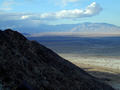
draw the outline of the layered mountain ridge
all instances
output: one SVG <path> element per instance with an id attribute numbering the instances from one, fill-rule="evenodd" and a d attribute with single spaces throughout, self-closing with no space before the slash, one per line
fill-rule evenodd
<path id="1" fill-rule="evenodd" d="M 112 87 L 106 84 L 102 81 L 101 80 L 90 75 L 86 72 L 80 68 L 68 61 L 64 59 L 55 53 L 51 50 L 42 45 L 35 41 L 31 41 L 29 40 L 21 34 L 19 32 L 8 29 L 4 31 L 1 31 L 0 29 L 0 83 L 4 89 L 5 90 L 24 90 L 19 88 L 27 88 L 26 90 L 114 90 Z"/>

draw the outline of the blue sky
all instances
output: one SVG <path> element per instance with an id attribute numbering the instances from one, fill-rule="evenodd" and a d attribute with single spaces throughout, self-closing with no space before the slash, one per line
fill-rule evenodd
<path id="1" fill-rule="evenodd" d="M 0 0 L 0 23 L 1 23 L 0 27 L 4 28 L 11 27 L 11 28 L 25 26 L 26 25 L 34 26 L 34 27 L 39 25 L 42 24 L 68 24 L 79 23 L 88 22 L 107 23 L 114 24 L 120 26 L 120 17 L 119 19 L 120 11 L 120 0 Z M 11 22 L 13 23 L 10 23 Z"/>

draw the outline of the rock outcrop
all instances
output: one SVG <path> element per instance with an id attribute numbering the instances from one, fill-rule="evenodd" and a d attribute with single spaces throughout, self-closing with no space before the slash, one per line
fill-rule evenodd
<path id="1" fill-rule="evenodd" d="M 19 89 L 24 86 L 28 87 L 29 90 L 115 90 L 110 86 L 108 85 L 94 77 L 90 75 L 86 72 L 85 71 L 66 60 L 61 57 L 55 53 L 51 50 L 42 45 L 35 41 L 30 41 L 21 34 L 16 31 L 13 31 L 9 29 L 8 30 L 2 31 L 0 31 L 0 82 L 5 90 L 9 89 L 12 90 L 21 90 L 23 89 Z"/>

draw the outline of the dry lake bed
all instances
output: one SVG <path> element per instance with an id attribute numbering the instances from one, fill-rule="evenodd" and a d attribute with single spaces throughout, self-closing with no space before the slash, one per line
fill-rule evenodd
<path id="1" fill-rule="evenodd" d="M 115 58 L 117 57 L 105 57 L 93 56 L 95 57 L 91 56 L 93 57 L 87 56 L 82 56 L 84 55 L 80 56 L 79 54 L 59 54 L 59 55 L 73 63 L 81 68 L 82 68 L 90 74 L 94 76 L 103 80 L 109 84 L 113 87 L 117 89 L 115 90 L 120 90 L 120 59 L 119 57 Z"/>

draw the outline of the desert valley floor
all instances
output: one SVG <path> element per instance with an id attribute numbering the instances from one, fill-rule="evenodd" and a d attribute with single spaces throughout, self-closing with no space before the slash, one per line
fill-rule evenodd
<path id="1" fill-rule="evenodd" d="M 120 58 L 116 58 L 104 57 L 89 57 L 77 55 L 69 54 L 58 54 L 61 56 L 70 61 L 78 66 L 82 68 L 90 74 L 94 76 L 104 80 L 106 82 L 111 85 L 118 90 L 120 89 Z"/>
<path id="2" fill-rule="evenodd" d="M 62 57 L 68 60 L 73 63 L 82 68 L 86 71 L 94 76 L 104 80 L 104 81 L 113 86 L 116 90 L 120 90 L 120 54 L 120 37 L 55 37 L 49 36 L 51 37 L 29 37 L 30 40 L 37 40 L 37 41 L 51 49 Z"/>

